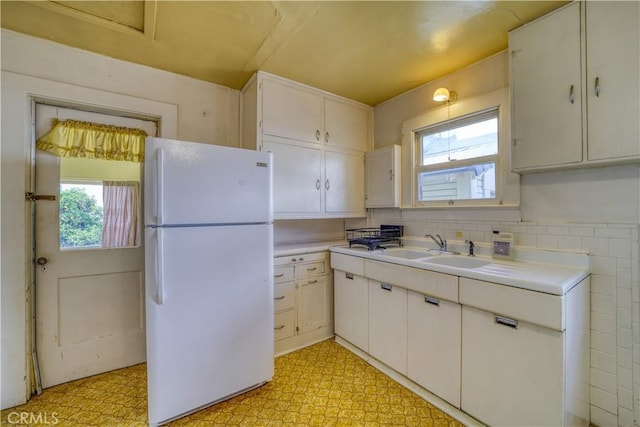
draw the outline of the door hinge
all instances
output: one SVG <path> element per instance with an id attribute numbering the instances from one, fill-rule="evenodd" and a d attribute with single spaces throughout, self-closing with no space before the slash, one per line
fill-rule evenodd
<path id="1" fill-rule="evenodd" d="M 31 192 L 27 192 L 26 194 L 25 192 L 25 200 L 33 202 L 36 201 L 40 200 L 51 201 L 55 201 L 57 196 L 53 195 L 37 195 Z"/>

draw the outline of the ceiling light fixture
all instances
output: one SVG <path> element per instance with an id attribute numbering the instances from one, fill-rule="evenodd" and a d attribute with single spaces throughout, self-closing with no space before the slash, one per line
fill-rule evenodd
<path id="1" fill-rule="evenodd" d="M 457 99 L 457 92 L 453 91 L 450 91 L 446 88 L 437 88 L 433 95 L 433 100 L 439 102 L 443 102 L 449 105 L 453 104 Z"/>

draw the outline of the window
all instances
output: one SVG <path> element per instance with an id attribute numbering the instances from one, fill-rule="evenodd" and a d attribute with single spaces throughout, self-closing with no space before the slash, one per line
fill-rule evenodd
<path id="1" fill-rule="evenodd" d="M 489 110 L 457 118 L 430 126 L 415 132 L 416 147 L 417 151 L 415 172 L 416 176 L 417 202 L 445 201 L 483 199 L 496 199 L 497 195 L 496 183 L 497 165 L 499 158 L 499 108 L 493 108 Z"/>
<path id="2" fill-rule="evenodd" d="M 462 96 L 452 105 L 440 105 L 402 123 L 401 133 L 402 141 L 402 208 L 430 208 L 429 218 L 468 219 L 470 214 L 463 209 L 489 208 L 502 218 L 519 218 L 520 189 L 519 175 L 510 171 L 510 122 L 509 87 L 468 98 Z"/>
<path id="3" fill-rule="evenodd" d="M 103 187 L 101 182 L 84 182 L 62 181 L 60 187 L 60 249 L 96 248 L 102 246 L 103 214 Z"/>

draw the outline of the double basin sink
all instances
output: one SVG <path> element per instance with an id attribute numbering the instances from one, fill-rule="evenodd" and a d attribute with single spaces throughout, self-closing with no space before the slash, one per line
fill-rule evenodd
<path id="1" fill-rule="evenodd" d="M 382 250 L 381 255 L 427 263 L 428 264 L 440 265 L 459 268 L 469 268 L 469 269 L 481 267 L 490 264 L 491 261 L 464 255 L 454 254 L 450 252 L 431 250 L 426 250 L 402 248 L 390 248 Z"/>

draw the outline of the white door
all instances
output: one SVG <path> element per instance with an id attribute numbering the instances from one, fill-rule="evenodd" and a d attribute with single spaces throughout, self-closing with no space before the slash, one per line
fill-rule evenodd
<path id="1" fill-rule="evenodd" d="M 510 34 L 509 47 L 511 54 L 511 85 L 513 105 L 512 136 L 515 142 L 512 148 L 512 166 L 517 169 L 522 168 L 564 164 L 582 161 L 582 90 L 580 44 L 580 3 L 574 3 L 569 6 L 556 11 L 533 23 L 518 29 Z"/>
<path id="2" fill-rule="evenodd" d="M 640 133 L 640 78 L 640 2 L 590 2 L 585 4 L 586 10 L 586 32 L 587 82 L 586 87 L 588 119 L 588 159 L 595 160 L 640 155 L 640 145 L 637 138 Z"/>
<path id="3" fill-rule="evenodd" d="M 338 214 L 366 216 L 364 196 L 365 192 L 364 183 L 364 153 L 346 153 L 330 151 L 325 151 L 325 168 L 326 168 L 324 185 L 325 189 L 325 213 L 334 215 Z"/>
<path id="4" fill-rule="evenodd" d="M 39 150 L 36 154 L 36 194 L 56 196 L 56 201 L 39 200 L 35 204 L 35 258 L 45 265 L 36 265 L 36 311 L 37 347 L 42 383 L 46 387 L 145 361 L 144 288 L 144 254 L 142 246 L 107 249 L 64 243 L 65 248 L 61 248 L 61 236 L 67 236 L 68 230 L 65 224 L 61 233 L 60 206 L 61 182 L 89 189 L 94 182 L 99 188 L 101 179 L 121 180 L 119 173 L 128 175 L 136 172 L 140 180 L 140 165 L 136 163 L 80 159 L 63 159 Z M 81 120 L 142 128 L 151 134 L 155 133 L 155 123 L 41 105 L 37 105 L 36 114 L 36 139 L 50 129 L 52 118 Z M 127 171 L 109 172 L 110 167 L 115 163 L 128 165 Z"/>

